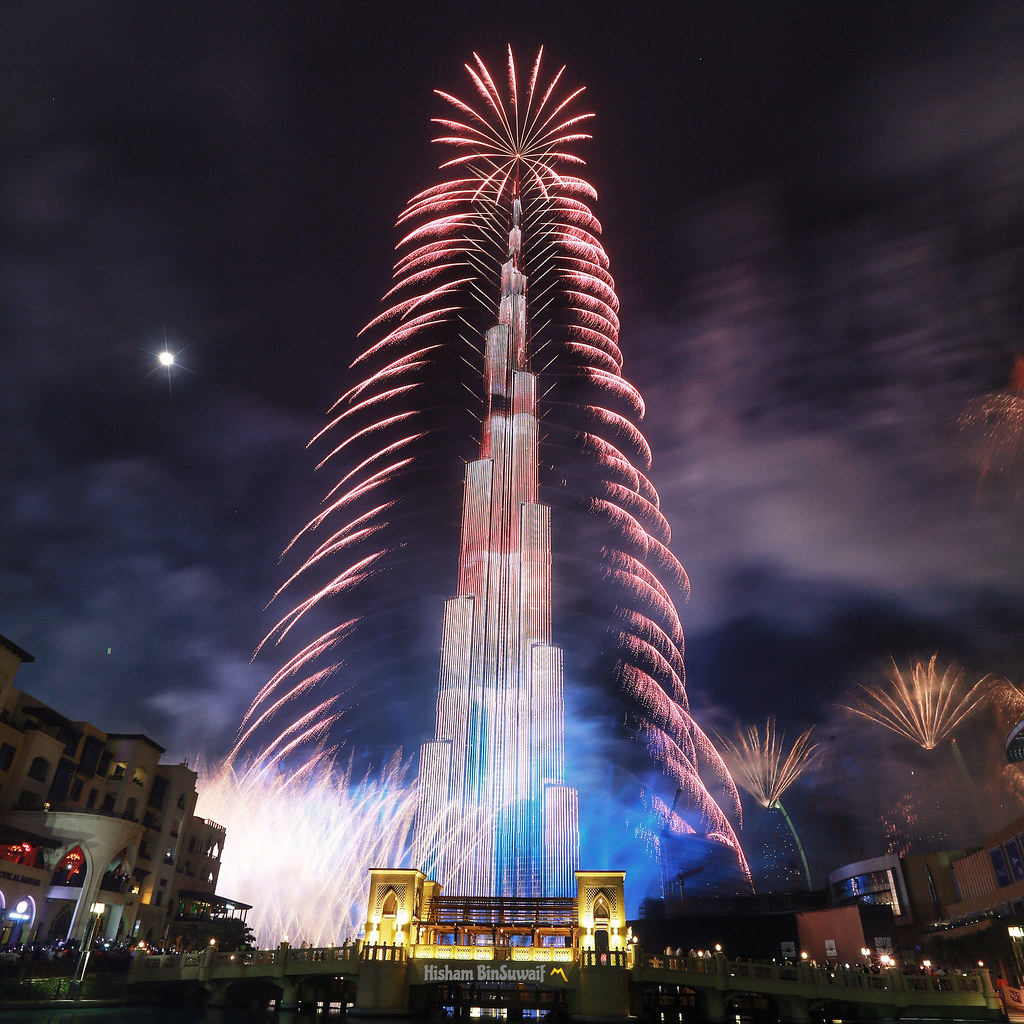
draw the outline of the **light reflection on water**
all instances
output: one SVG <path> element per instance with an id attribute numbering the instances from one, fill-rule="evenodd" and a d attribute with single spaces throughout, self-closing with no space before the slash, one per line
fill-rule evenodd
<path id="1" fill-rule="evenodd" d="M 182 1007 L 83 1007 L 63 1008 L 52 1008 L 4 1010 L 0 1017 L 1 1024 L 269 1024 L 296 1024 L 300 1021 L 319 1022 L 340 1021 L 345 1019 L 338 1011 L 312 1014 L 283 1011 L 276 1014 L 265 1010 L 227 1009 L 193 1009 Z M 410 1017 L 396 1018 L 375 1017 L 375 1024 L 410 1024 Z"/>

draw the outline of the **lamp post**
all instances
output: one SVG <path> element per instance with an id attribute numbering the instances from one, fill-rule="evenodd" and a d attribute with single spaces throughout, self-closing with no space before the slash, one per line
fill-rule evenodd
<path id="1" fill-rule="evenodd" d="M 81 988 L 91 952 L 91 948 L 99 922 L 105 910 L 105 904 L 96 901 L 91 908 L 91 921 L 83 947 L 80 953 L 79 961 L 72 984 L 73 999 L 79 999 L 81 994 Z"/>
<path id="2" fill-rule="evenodd" d="M 1017 978 L 1018 986 L 1024 978 L 1024 928 L 1017 926 L 1009 926 L 1007 930 L 1010 938 L 1017 969 Z"/>

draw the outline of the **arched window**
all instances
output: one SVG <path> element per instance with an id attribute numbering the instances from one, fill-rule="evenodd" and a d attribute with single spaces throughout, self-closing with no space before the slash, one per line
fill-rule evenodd
<path id="1" fill-rule="evenodd" d="M 610 913 L 609 902 L 602 892 L 595 901 L 594 908 L 594 929 L 595 951 L 600 952 L 607 952 L 609 948 L 609 933 Z"/>
<path id="2" fill-rule="evenodd" d="M 56 914 L 49 927 L 48 935 L 51 941 L 54 942 L 66 939 L 70 931 L 72 920 L 71 907 L 66 905 Z"/>
<path id="3" fill-rule="evenodd" d="M 83 851 L 80 846 L 76 846 L 63 857 L 54 872 L 53 885 L 60 886 L 82 887 L 86 873 L 86 864 Z"/>
<path id="4" fill-rule="evenodd" d="M 28 777 L 36 781 L 45 781 L 49 772 L 50 768 L 49 762 L 41 756 L 37 756 L 33 760 L 28 772 Z"/>
<path id="5" fill-rule="evenodd" d="M 393 917 L 397 913 L 398 903 L 397 896 L 394 890 L 392 889 L 388 891 L 382 905 L 382 916 L 388 916 Z"/>

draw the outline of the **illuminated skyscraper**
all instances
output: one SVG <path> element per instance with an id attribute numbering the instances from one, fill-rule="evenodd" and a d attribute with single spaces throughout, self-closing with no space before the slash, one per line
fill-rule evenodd
<path id="1" fill-rule="evenodd" d="M 479 458 L 466 466 L 457 594 L 445 606 L 435 739 L 422 745 L 420 760 L 420 801 L 416 858 L 427 873 L 442 880 L 449 891 L 463 895 L 569 895 L 578 863 L 578 808 L 576 791 L 564 785 L 564 714 L 561 649 L 551 644 L 550 508 L 538 502 L 537 378 L 529 369 L 526 279 L 521 270 L 520 199 L 513 199 L 507 261 L 502 267 L 498 322 L 485 335 L 484 381 L 488 398 Z M 444 842 L 430 842 L 428 835 L 444 836 Z"/>
<path id="2" fill-rule="evenodd" d="M 302 644 L 258 694 L 242 726 L 237 749 L 270 732 L 257 761 L 274 765 L 317 742 L 312 764 L 333 750 L 324 740 L 342 717 L 344 693 L 361 693 L 360 706 L 384 709 L 397 680 L 376 668 L 345 662 L 343 650 L 385 592 L 414 602 L 417 580 L 389 570 L 416 565 L 412 533 L 431 525 L 420 503 L 436 482 L 440 438 L 476 418 L 481 423 L 477 456 L 466 468 L 456 594 L 445 604 L 436 718 L 416 736 L 421 746 L 414 855 L 416 863 L 456 895 L 544 895 L 572 891 L 579 846 L 579 794 L 565 782 L 562 650 L 552 643 L 550 509 L 538 499 L 538 468 L 543 466 L 562 503 L 554 529 L 578 572 L 572 579 L 586 606 L 575 622 L 604 628 L 588 655 L 605 642 L 616 658 L 591 672 L 577 663 L 591 724 L 604 731 L 578 764 L 605 774 L 586 794 L 613 792 L 617 805 L 600 807 L 623 831 L 614 842 L 634 845 L 672 878 L 717 849 L 743 883 L 750 877 L 729 817 L 739 814 L 739 796 L 721 757 L 690 714 L 685 683 L 683 628 L 674 602 L 690 588 L 649 473 L 653 455 L 639 424 L 646 412 L 642 394 L 624 377 L 615 286 L 593 206 L 597 190 L 577 173 L 585 163 L 576 151 L 592 115 L 577 105 L 583 90 L 566 84 L 562 68 L 547 76 L 540 51 L 524 75 L 509 50 L 505 86 L 476 54 L 466 68 L 476 96 L 468 101 L 447 93 L 437 142 L 445 147 L 444 178 L 412 196 L 398 220 L 402 235 L 383 310 L 363 330 L 368 345 L 351 364 L 361 377 L 339 399 L 315 441 L 328 443 L 321 465 L 336 467 L 337 477 L 320 510 L 290 544 L 312 550 L 281 588 L 304 591 L 263 642 Z M 543 400 L 546 449 L 538 461 L 538 400 Z M 419 677 L 402 688 L 403 697 L 421 703 Z M 462 384 L 474 397 L 465 419 L 461 419 Z M 274 719 L 285 708 L 290 720 L 283 729 Z M 355 600 L 371 586 L 374 601 Z M 344 662 L 347 687 L 336 684 Z"/>

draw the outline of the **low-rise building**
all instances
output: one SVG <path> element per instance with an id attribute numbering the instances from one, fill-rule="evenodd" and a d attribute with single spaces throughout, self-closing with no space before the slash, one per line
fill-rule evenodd
<path id="1" fill-rule="evenodd" d="M 106 733 L 91 723 L 70 719 L 13 685 L 17 669 L 35 659 L 15 644 L 0 635 L 0 945 L 85 939 L 89 934 L 162 944 L 173 937 L 173 919 L 182 899 L 207 897 L 214 903 L 226 830 L 217 823 L 195 816 L 197 774 L 186 764 L 162 764 L 163 747 L 144 734 Z"/>

